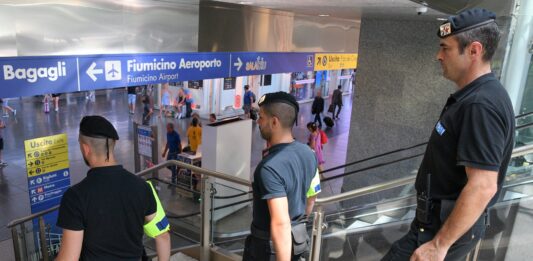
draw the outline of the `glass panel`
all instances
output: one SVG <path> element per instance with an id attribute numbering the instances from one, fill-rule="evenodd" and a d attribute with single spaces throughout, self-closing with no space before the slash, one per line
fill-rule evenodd
<path id="1" fill-rule="evenodd" d="M 416 175 L 423 156 L 417 156 L 425 151 L 425 145 L 414 149 L 368 161 L 348 168 L 347 173 L 357 171 L 357 172 L 344 177 L 323 182 L 321 183 L 322 193 L 318 197 L 325 197 L 360 188 L 405 177 Z M 414 195 L 414 185 L 409 185 L 373 194 L 360 197 L 356 199 L 349 200 L 325 206 L 325 213 L 333 213 L 348 210 L 355 207 L 362 207 L 385 201 L 399 197 Z M 357 179 L 358 176 L 372 177 L 369 179 L 365 179 L 365 183 Z M 325 177 L 335 176 L 340 174 L 325 174 Z"/>
<path id="2" fill-rule="evenodd" d="M 517 126 L 515 141 L 515 148 L 521 147 L 527 145 L 533 144 L 533 125 L 530 126 L 518 127 Z M 529 116 L 531 117 L 523 117 L 526 118 L 531 118 L 528 122 L 524 123 L 524 125 L 533 123 L 533 115 Z M 524 121 L 521 122 L 525 122 L 525 119 Z M 517 123 L 518 125 L 518 120 Z"/>
<path id="3" fill-rule="evenodd" d="M 332 214 L 326 215 L 325 222 L 327 226 L 323 233 L 321 251 L 321 260 L 379 260 L 390 248 L 392 244 L 406 234 L 415 215 L 416 199 L 414 194 L 401 196 L 394 199 L 385 200 Z M 528 248 L 529 242 L 524 238 L 529 238 L 530 232 L 527 228 L 533 220 L 531 213 L 533 205 L 533 152 L 526 155 L 513 158 L 509 167 L 498 202 L 489 210 L 490 220 L 490 225 L 483 240 L 481 241 L 478 256 L 478 260 L 517 260 L 524 256 L 532 256 L 533 252 Z"/>
<path id="4" fill-rule="evenodd" d="M 182 169 L 178 173 L 178 184 L 174 184 L 165 179 L 151 179 L 157 191 L 162 205 L 166 213 L 170 224 L 172 249 L 176 249 L 191 246 L 200 242 L 200 235 L 201 223 L 199 194 L 196 190 L 196 175 Z M 155 242 L 150 238 L 145 237 L 144 244 L 148 255 L 155 252 Z M 161 177 L 171 172 L 165 169 L 159 172 Z"/>
<path id="5" fill-rule="evenodd" d="M 533 55 L 530 62 L 526 82 L 524 88 L 522 99 L 522 103 L 519 110 L 518 114 L 523 114 L 533 112 Z M 517 131 L 516 142 L 517 146 L 520 146 L 524 144 L 533 144 L 533 128 L 525 128 Z M 533 123 L 533 115 L 528 116 L 517 119 L 517 126 L 526 124 Z"/>
<path id="6" fill-rule="evenodd" d="M 214 208 L 212 218 L 212 242 L 216 245 L 228 251 L 241 255 L 243 250 L 245 237 L 250 233 L 250 226 L 252 218 L 252 196 L 250 188 L 226 182 L 222 180 L 218 180 L 212 185 L 216 193 L 213 197 L 213 202 Z"/>
<path id="7" fill-rule="evenodd" d="M 520 107 L 519 114 L 527 113 L 533 111 L 533 55 L 530 62 L 526 81 L 523 95 L 522 99 L 522 103 Z"/>

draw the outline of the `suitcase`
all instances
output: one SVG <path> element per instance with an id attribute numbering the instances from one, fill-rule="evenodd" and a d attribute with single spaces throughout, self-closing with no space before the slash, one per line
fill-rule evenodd
<path id="1" fill-rule="evenodd" d="M 334 122 L 331 117 L 326 116 L 323 120 L 326 125 L 326 126 L 330 128 L 334 126 Z"/>
<path id="2" fill-rule="evenodd" d="M 255 121 L 258 119 L 258 113 L 256 109 L 255 108 L 251 108 L 250 111 L 250 119 L 251 119 Z"/>

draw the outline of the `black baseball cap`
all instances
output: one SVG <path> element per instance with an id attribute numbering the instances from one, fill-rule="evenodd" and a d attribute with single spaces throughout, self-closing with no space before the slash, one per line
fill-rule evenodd
<path id="1" fill-rule="evenodd" d="M 445 22 L 440 26 L 437 33 L 438 37 L 443 38 L 479 27 L 490 23 L 495 22 L 496 16 L 494 12 L 484 9 L 480 8 L 474 8 L 463 11 L 457 15 L 449 16 Z"/>
<path id="2" fill-rule="evenodd" d="M 80 123 L 80 134 L 88 137 L 97 138 L 119 140 L 119 137 L 117 132 L 113 125 L 105 118 L 101 116 L 95 115 L 87 116 L 83 117 Z"/>

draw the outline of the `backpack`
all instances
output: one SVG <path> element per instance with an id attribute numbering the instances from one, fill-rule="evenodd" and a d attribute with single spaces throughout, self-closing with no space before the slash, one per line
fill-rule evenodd
<path id="1" fill-rule="evenodd" d="M 255 103 L 256 101 L 256 97 L 254 93 L 252 91 L 252 103 Z"/>
<path id="2" fill-rule="evenodd" d="M 320 129 L 319 131 L 321 136 L 321 141 L 322 145 L 326 144 L 328 142 L 328 138 L 326 134 L 323 130 Z"/>

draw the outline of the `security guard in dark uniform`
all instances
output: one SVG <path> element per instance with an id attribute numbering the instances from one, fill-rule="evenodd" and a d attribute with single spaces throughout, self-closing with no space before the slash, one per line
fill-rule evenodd
<path id="1" fill-rule="evenodd" d="M 246 238 L 243 261 L 270 260 L 300 260 L 308 249 L 308 236 L 305 223 L 306 219 L 305 214 L 311 207 L 314 198 L 320 189 L 317 160 L 314 154 L 308 146 L 294 140 L 292 134 L 292 128 L 296 120 L 299 108 L 298 104 L 293 96 L 284 92 L 277 92 L 264 95 L 259 99 L 258 105 L 260 106 L 258 124 L 262 137 L 272 146 L 268 149 L 268 153 L 258 165 L 254 173 L 253 190 L 253 217 L 251 227 L 251 235 Z"/>
<path id="2" fill-rule="evenodd" d="M 63 196 L 59 210 L 57 225 L 63 229 L 63 235 L 60 251 L 56 260 L 117 260 L 140 261 L 143 254 L 142 234 L 155 238 L 159 260 L 170 260 L 170 247 L 169 224 L 157 195 L 152 185 L 141 178 L 129 172 L 116 162 L 114 154 L 115 143 L 120 137 L 111 123 L 101 116 L 85 116 L 80 123 L 79 143 L 83 159 L 90 168 L 85 178 L 79 183 L 68 189 Z"/>
<path id="3" fill-rule="evenodd" d="M 487 210 L 497 200 L 511 155 L 513 147 L 515 130 L 513 108 L 507 93 L 491 71 L 490 62 L 498 44 L 500 34 L 495 22 L 496 14 L 484 9 L 471 9 L 450 17 L 439 27 L 440 47 L 437 56 L 443 70 L 443 76 L 457 84 L 458 90 L 449 97 L 431 133 L 424 157 L 419 169 L 415 185 L 418 194 L 416 216 L 407 235 L 395 242 L 383 260 L 461 260 L 471 251 L 483 236 L 488 221 Z"/>

